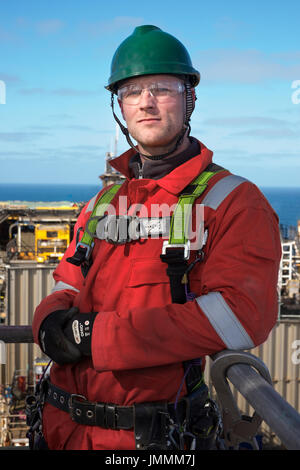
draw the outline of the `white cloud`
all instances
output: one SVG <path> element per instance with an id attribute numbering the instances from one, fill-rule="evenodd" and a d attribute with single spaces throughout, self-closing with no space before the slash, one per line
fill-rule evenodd
<path id="1" fill-rule="evenodd" d="M 48 135 L 46 132 L 0 132 L 0 141 L 10 142 L 17 143 L 35 140 L 37 138 L 39 138 Z"/>
<path id="2" fill-rule="evenodd" d="M 3 42 L 11 42 L 13 43 L 18 42 L 19 39 L 18 38 L 16 34 L 6 30 L 0 26 L 0 41 Z"/>
<path id="3" fill-rule="evenodd" d="M 68 119 L 73 119 L 73 116 L 69 114 L 65 113 L 57 113 L 55 114 L 50 114 L 46 117 L 53 119 L 61 119 L 66 120 L 64 119 L 70 120 Z"/>
<path id="4" fill-rule="evenodd" d="M 61 89 L 56 89 L 51 92 L 53 94 L 63 96 L 79 96 L 98 95 L 99 93 L 99 91 L 84 90 L 80 90 L 69 88 L 59 88 Z"/>
<path id="5" fill-rule="evenodd" d="M 46 19 L 48 20 L 44 20 L 36 22 L 35 26 L 38 33 L 44 35 L 54 34 L 61 30 L 63 28 L 64 24 L 61 20 L 57 19 Z"/>
<path id="6" fill-rule="evenodd" d="M 249 24 L 244 21 L 239 21 L 228 16 L 224 16 L 219 18 L 218 18 L 213 27 L 216 36 L 221 40 L 225 40 L 240 39 L 250 35 L 252 31 Z"/>
<path id="7" fill-rule="evenodd" d="M 37 87 L 35 88 L 24 88 L 19 90 L 20 93 L 24 95 L 30 95 L 43 94 L 41 95 L 52 94 L 62 96 L 83 96 L 98 95 L 100 91 L 85 90 L 81 90 L 70 88 L 62 88 L 50 90 L 46 90 L 45 88 L 41 88 Z"/>
<path id="8" fill-rule="evenodd" d="M 288 126 L 290 123 L 282 119 L 272 118 L 268 117 L 252 116 L 236 116 L 238 117 L 218 118 L 213 118 L 204 120 L 202 124 L 210 126 L 233 126 L 237 127 L 253 125 L 263 125 L 267 126 L 276 127 Z"/>
<path id="9" fill-rule="evenodd" d="M 289 52 L 276 54 L 268 54 L 259 50 L 254 49 L 250 50 L 230 49 L 213 49 L 211 50 L 199 51 L 194 60 L 196 66 L 201 72 L 203 84 L 211 82 L 216 82 L 220 84 L 227 82 L 250 84 L 255 84 L 266 81 L 279 80 L 287 80 L 291 81 L 300 77 L 300 63 L 299 58 L 300 52 L 297 51 L 292 53 Z"/>
<path id="10" fill-rule="evenodd" d="M 80 26 L 81 30 L 88 34 L 88 35 L 96 37 L 105 34 L 110 34 L 128 28 L 132 28 L 137 26 L 143 24 L 143 18 L 139 17 L 127 16 L 117 16 L 108 21 L 82 22 Z"/>
<path id="11" fill-rule="evenodd" d="M 282 129 L 274 128 L 255 128 L 251 129 L 232 133 L 231 136 L 241 136 L 256 137 L 268 139 L 270 138 L 272 139 L 295 138 L 299 138 L 299 132 L 288 128 L 280 128 Z"/>
<path id="12" fill-rule="evenodd" d="M 21 80 L 18 76 L 14 75 L 6 74 L 8 73 L 2 73 L 0 70 L 0 79 L 4 81 L 6 83 L 12 84 L 21 82 Z"/>
<path id="13" fill-rule="evenodd" d="M 45 94 L 46 92 L 46 90 L 45 89 L 36 87 L 37 88 L 24 88 L 19 90 L 20 93 L 24 95 L 30 95 L 41 94 Z"/>

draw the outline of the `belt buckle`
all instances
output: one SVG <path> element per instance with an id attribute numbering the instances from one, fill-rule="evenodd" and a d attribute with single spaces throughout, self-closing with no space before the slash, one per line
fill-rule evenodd
<path id="1" fill-rule="evenodd" d="M 81 415 L 81 410 L 80 408 L 74 409 L 74 400 L 78 399 L 78 401 L 88 401 L 86 397 L 82 395 L 73 393 L 75 394 L 71 394 L 69 399 L 68 401 L 68 405 L 70 410 L 70 414 L 73 421 L 75 419 L 75 415 L 78 417 L 82 416 Z"/>

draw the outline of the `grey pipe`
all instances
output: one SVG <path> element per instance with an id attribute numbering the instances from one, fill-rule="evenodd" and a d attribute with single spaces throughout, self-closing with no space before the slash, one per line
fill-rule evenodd
<path id="1" fill-rule="evenodd" d="M 25 326 L 12 326 L 0 325 L 0 340 L 6 343 L 32 343 L 34 342 L 33 338 L 32 327 L 27 325 Z"/>
<path id="2" fill-rule="evenodd" d="M 228 368 L 227 373 L 227 377 L 239 392 L 246 398 L 249 403 L 276 434 L 288 450 L 300 450 L 300 414 L 288 403 L 275 390 L 265 379 L 249 366 L 245 364 L 237 364 Z"/>

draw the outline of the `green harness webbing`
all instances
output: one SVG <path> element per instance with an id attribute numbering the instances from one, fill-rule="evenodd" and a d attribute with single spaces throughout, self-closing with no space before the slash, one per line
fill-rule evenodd
<path id="1" fill-rule="evenodd" d="M 206 170 L 196 177 L 190 185 L 182 192 L 180 196 L 172 217 L 170 227 L 169 240 L 165 241 L 163 245 L 161 257 L 162 261 L 168 264 L 167 273 L 169 277 L 171 293 L 173 303 L 185 303 L 187 299 L 186 296 L 188 279 L 186 275 L 188 268 L 188 262 L 190 255 L 190 251 L 189 228 L 193 205 L 195 201 L 206 189 L 209 181 L 215 174 L 225 170 L 216 165 L 217 170 L 213 171 Z"/>
<path id="2" fill-rule="evenodd" d="M 92 250 L 94 246 L 94 240 L 96 232 L 97 225 L 99 221 L 105 216 L 105 213 L 110 203 L 113 199 L 117 193 L 121 186 L 121 184 L 117 184 L 110 187 L 105 191 L 102 194 L 96 203 L 94 207 L 91 215 L 86 225 L 82 238 L 77 243 L 74 255 L 72 257 L 68 257 L 67 261 L 77 266 L 81 266 L 84 277 L 86 276 L 89 268 L 91 264 L 91 256 Z"/>
<path id="3" fill-rule="evenodd" d="M 104 215 L 106 211 L 108 206 L 111 202 L 120 188 L 122 184 L 117 184 L 112 186 L 105 191 L 101 196 L 96 203 L 91 216 L 88 221 L 82 238 L 80 242 L 82 244 L 88 245 L 90 248 L 94 243 L 94 239 L 98 222 Z"/>
<path id="4" fill-rule="evenodd" d="M 207 187 L 209 180 L 217 173 L 223 170 L 211 171 L 204 171 L 194 179 L 192 183 L 186 187 L 179 197 L 179 199 L 171 219 L 169 241 L 164 243 L 163 254 L 167 248 L 180 246 L 181 245 L 185 245 L 189 242 L 188 235 L 188 231 L 193 205 L 196 199 L 204 192 Z"/>

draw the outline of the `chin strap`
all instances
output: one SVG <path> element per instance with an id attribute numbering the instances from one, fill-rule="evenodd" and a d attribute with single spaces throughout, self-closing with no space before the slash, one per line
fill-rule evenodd
<path id="1" fill-rule="evenodd" d="M 122 132 L 125 136 L 128 143 L 137 153 L 139 153 L 138 149 L 133 143 L 130 137 L 128 129 L 123 125 L 115 113 L 114 108 L 114 94 L 112 91 L 111 96 L 111 105 L 112 111 L 114 118 L 118 124 Z"/>
<path id="2" fill-rule="evenodd" d="M 160 160 L 168 156 L 176 151 L 181 144 L 187 131 L 187 136 L 189 136 L 191 130 L 190 123 L 190 119 L 194 108 L 194 104 L 193 97 L 191 89 L 191 85 L 189 82 L 185 82 L 186 100 L 186 106 L 184 123 L 182 128 L 176 140 L 174 147 L 169 151 L 163 154 L 159 155 L 146 155 L 139 152 L 138 147 L 134 145 L 132 141 L 128 130 L 121 122 L 115 113 L 114 108 L 114 92 L 111 93 L 111 103 L 112 111 L 114 118 L 118 124 L 122 132 L 125 136 L 128 143 L 136 152 L 142 156 L 152 160 Z"/>

